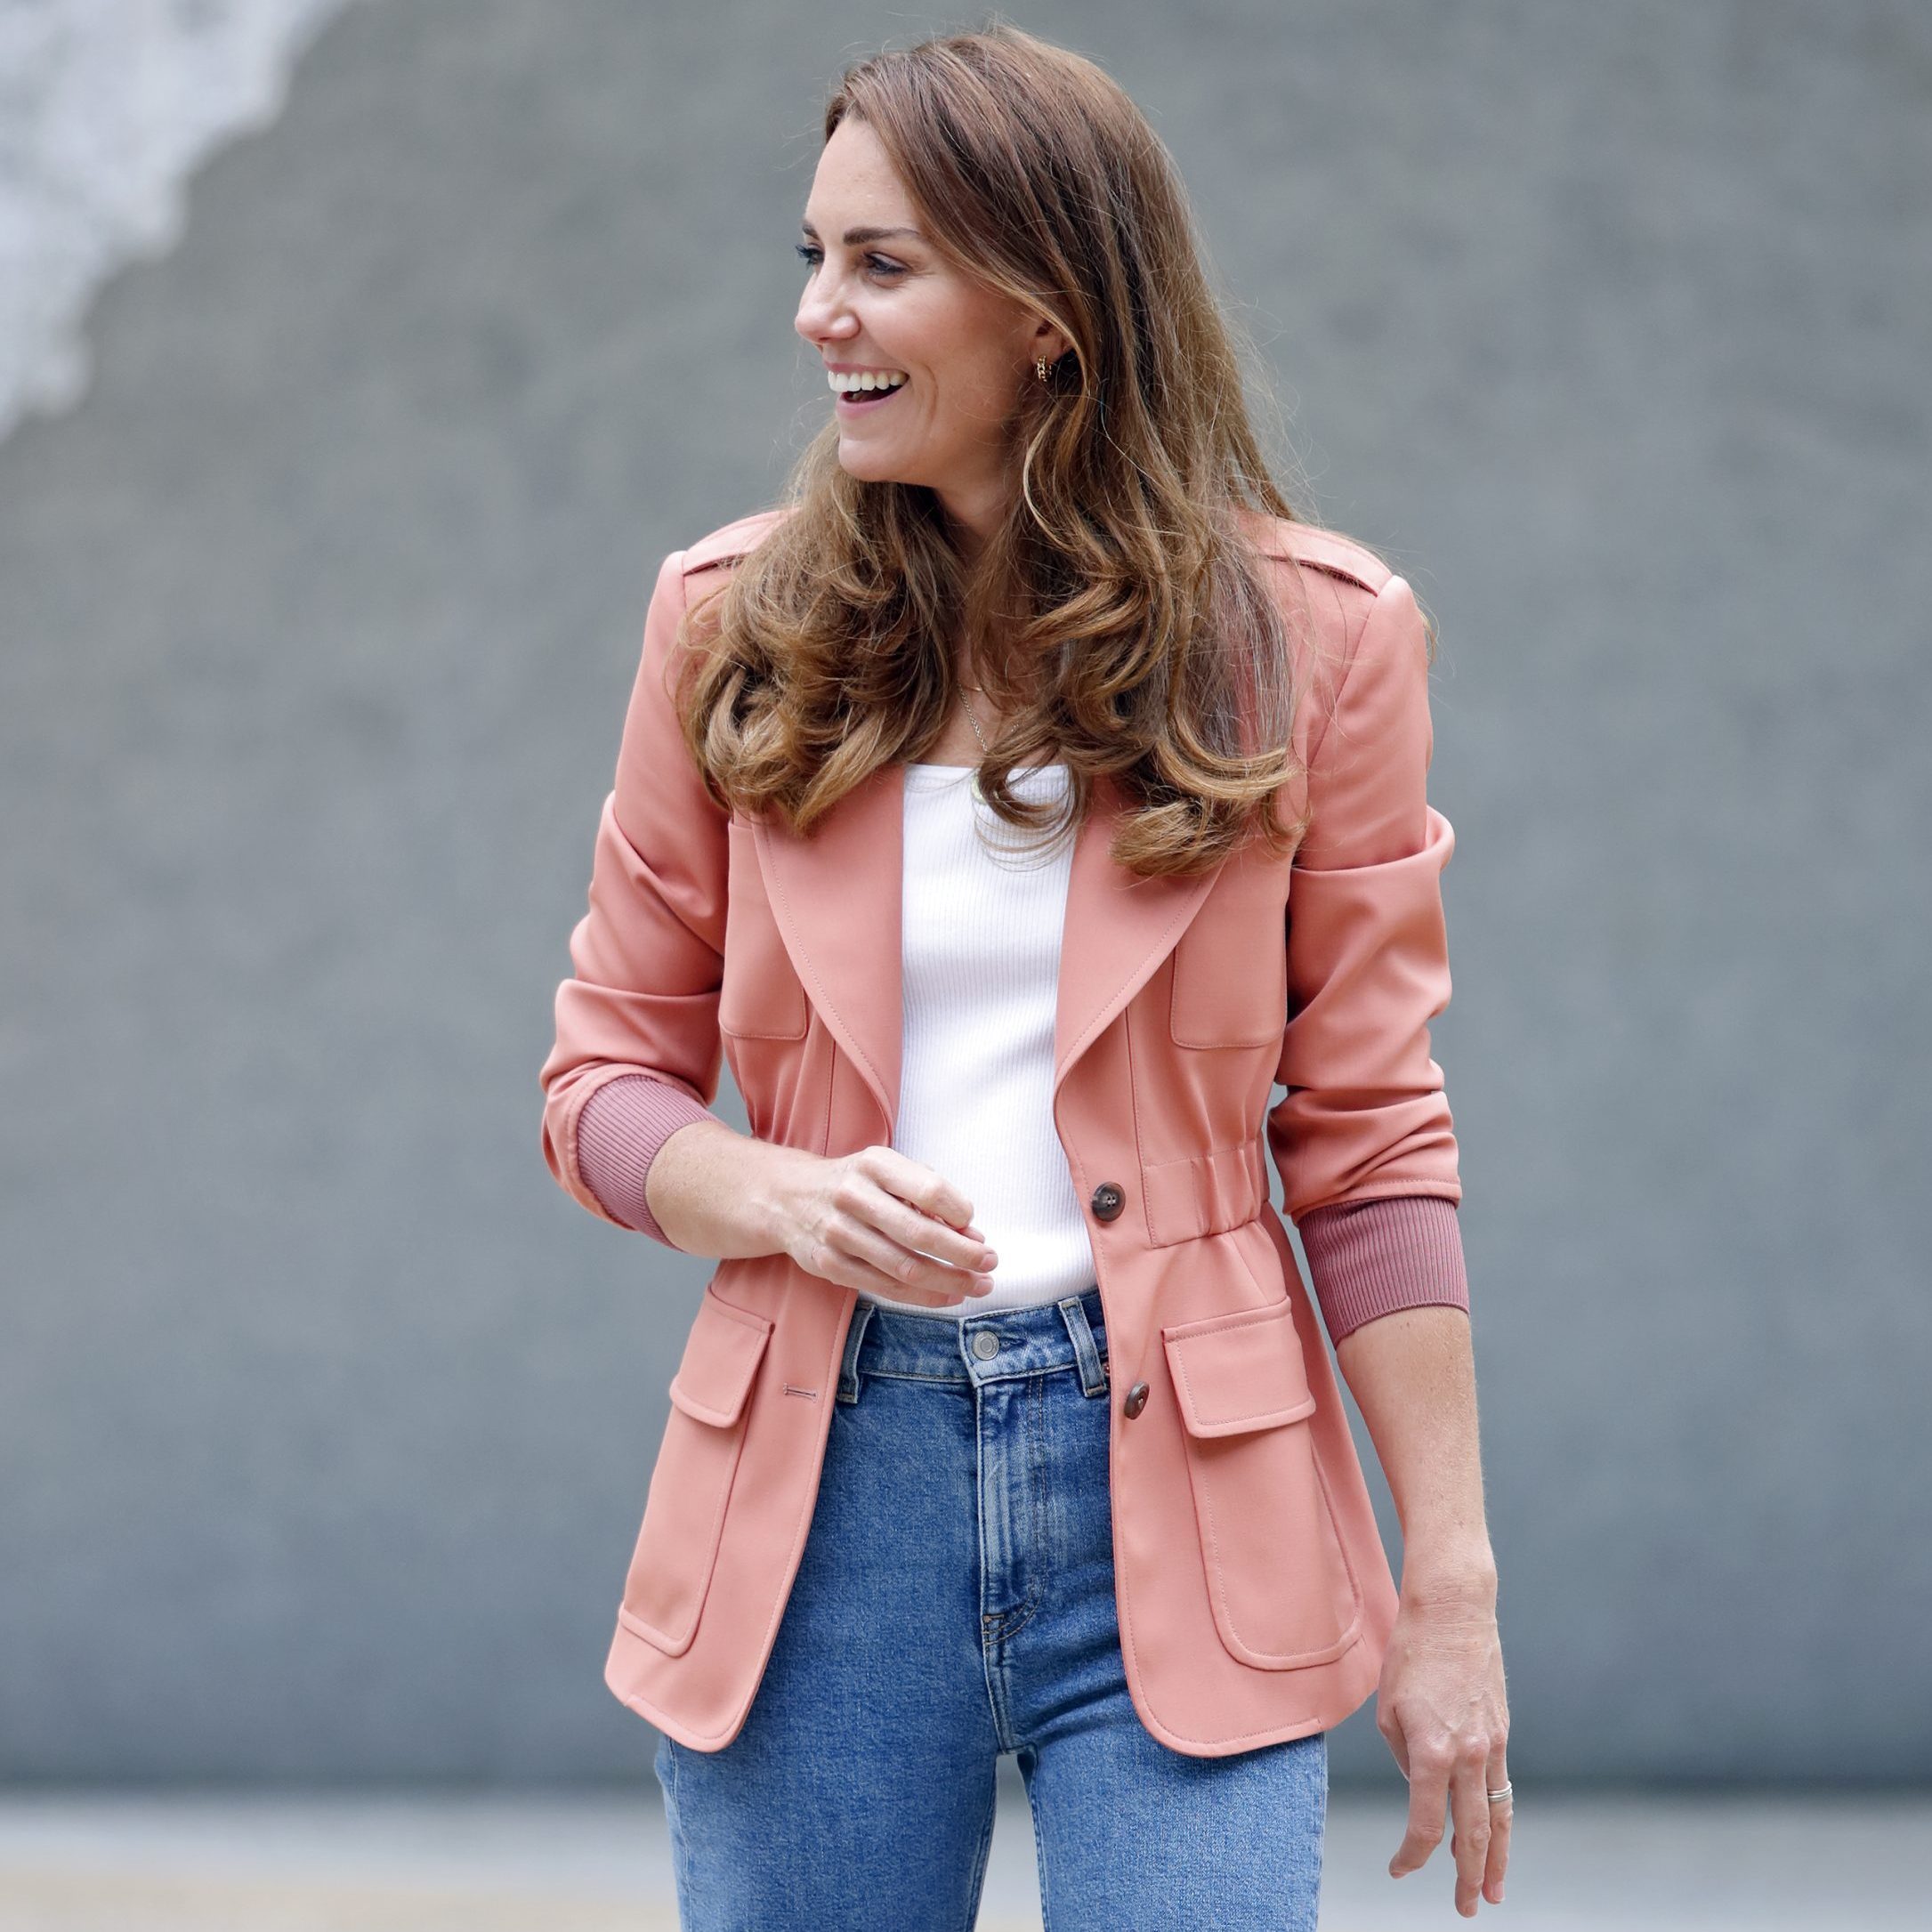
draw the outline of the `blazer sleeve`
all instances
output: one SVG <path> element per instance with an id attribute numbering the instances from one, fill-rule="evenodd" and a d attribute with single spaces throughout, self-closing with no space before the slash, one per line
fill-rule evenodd
<path id="1" fill-rule="evenodd" d="M 679 1128 L 712 1114 L 723 1063 L 717 1012 L 723 970 L 728 860 L 727 815 L 711 797 L 682 737 L 668 683 L 672 645 L 686 604 L 683 550 L 665 559 L 649 602 L 639 667 L 626 714 L 613 788 L 604 800 L 595 837 L 587 910 L 569 940 L 574 974 L 556 989 L 554 1043 L 541 1068 L 543 1152 L 553 1176 L 588 1211 L 674 1246 L 643 1205 L 643 1177 L 659 1146 Z M 604 1095 L 586 1124 L 586 1107 Z"/>
<path id="2" fill-rule="evenodd" d="M 1445 1008 L 1451 994 L 1440 877 L 1453 848 L 1453 827 L 1425 797 L 1434 740 L 1427 699 L 1427 635 L 1410 585 L 1395 575 L 1384 583 L 1362 621 L 1306 765 L 1311 822 L 1291 870 L 1288 921 L 1288 1015 L 1274 1079 L 1287 1092 L 1267 1114 L 1266 1139 L 1284 1190 L 1284 1209 L 1298 1227 L 1316 1211 L 1396 1196 L 1434 1196 L 1452 1206 L 1461 1199 L 1458 1152 L 1442 1069 L 1431 1056 L 1428 1022 Z M 1454 1292 L 1425 1285 L 1398 1291 L 1411 1299 L 1455 1300 Z M 1310 1226 L 1330 1231 L 1346 1218 L 1335 1215 Z"/>

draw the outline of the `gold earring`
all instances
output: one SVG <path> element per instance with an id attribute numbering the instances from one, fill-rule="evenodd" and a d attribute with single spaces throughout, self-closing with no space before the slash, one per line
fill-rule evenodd
<path id="1" fill-rule="evenodd" d="M 1036 359 L 1035 367 L 1037 377 L 1044 384 L 1048 379 L 1048 366 L 1045 358 L 1042 356 Z"/>

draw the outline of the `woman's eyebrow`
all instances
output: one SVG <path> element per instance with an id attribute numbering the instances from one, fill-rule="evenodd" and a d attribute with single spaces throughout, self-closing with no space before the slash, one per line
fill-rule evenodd
<path id="1" fill-rule="evenodd" d="M 906 237 L 922 241 L 926 238 L 917 230 L 909 227 L 857 226 L 846 229 L 844 238 L 845 246 L 853 247 L 895 237 Z M 810 221 L 801 219 L 802 232 L 815 240 L 819 238 L 818 232 Z"/>

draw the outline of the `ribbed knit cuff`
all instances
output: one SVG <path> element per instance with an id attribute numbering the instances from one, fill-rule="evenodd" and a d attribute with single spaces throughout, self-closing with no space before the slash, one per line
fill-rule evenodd
<path id="1" fill-rule="evenodd" d="M 1449 1305 L 1469 1308 L 1466 1268 L 1456 1202 L 1438 1195 L 1411 1194 L 1338 1204 L 1306 1214 L 1297 1225 L 1314 1288 L 1331 1343 L 1373 1318 L 1410 1306 Z"/>
<path id="2" fill-rule="evenodd" d="M 626 1074 L 602 1084 L 581 1108 L 576 1128 L 578 1166 L 584 1181 L 610 1215 L 622 1225 L 670 1247 L 676 1248 L 651 1213 L 646 1199 L 645 1182 L 651 1162 L 670 1134 L 697 1120 L 718 1118 L 680 1087 L 646 1074 Z"/>

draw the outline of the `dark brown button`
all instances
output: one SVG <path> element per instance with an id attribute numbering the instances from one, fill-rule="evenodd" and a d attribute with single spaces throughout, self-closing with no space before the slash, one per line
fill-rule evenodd
<path id="1" fill-rule="evenodd" d="M 1149 1385 L 1144 1381 L 1136 1381 L 1130 1388 L 1123 1403 L 1123 1412 L 1129 1419 L 1137 1417 L 1144 1408 L 1149 1395 Z"/>
<path id="2" fill-rule="evenodd" d="M 1119 1184 L 1112 1182 L 1104 1182 L 1095 1188 L 1091 1198 L 1092 1210 L 1095 1217 L 1103 1221 L 1111 1221 L 1119 1216 L 1124 1204 L 1124 1192 Z"/>

